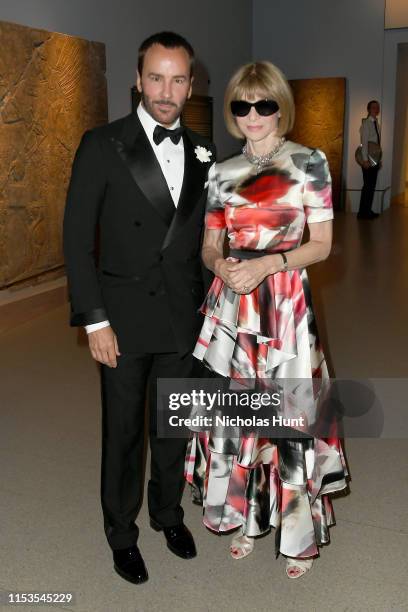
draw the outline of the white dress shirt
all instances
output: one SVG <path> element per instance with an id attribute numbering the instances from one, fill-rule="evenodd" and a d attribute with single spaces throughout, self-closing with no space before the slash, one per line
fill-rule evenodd
<path id="1" fill-rule="evenodd" d="M 376 118 L 370 115 L 368 117 L 363 119 L 360 129 L 360 133 L 362 148 L 362 152 L 363 160 L 368 161 L 368 142 L 374 142 L 380 144 L 377 134 L 375 126 Z M 377 121 L 377 127 L 379 135 L 380 133 L 380 128 Z"/>
<path id="2" fill-rule="evenodd" d="M 145 109 L 141 102 L 137 109 L 137 114 L 158 161 L 167 184 L 171 196 L 176 207 L 180 197 L 184 175 L 184 145 L 182 137 L 177 145 L 172 142 L 170 138 L 166 138 L 157 146 L 153 139 L 153 133 L 157 123 L 151 115 Z M 84 326 L 87 334 L 110 325 L 110 321 L 106 320 L 101 322 Z M 180 126 L 180 119 L 177 119 L 175 123 L 167 129 L 175 129 Z"/>
<path id="3" fill-rule="evenodd" d="M 146 111 L 141 102 L 138 107 L 137 112 L 139 118 L 159 163 L 167 184 L 175 206 L 178 204 L 182 186 L 184 174 L 184 146 L 182 137 L 177 145 L 172 142 L 170 138 L 166 138 L 158 145 L 154 144 L 153 133 L 157 123 L 150 114 Z M 180 119 L 179 119 L 168 129 L 175 129 L 180 126 Z"/>

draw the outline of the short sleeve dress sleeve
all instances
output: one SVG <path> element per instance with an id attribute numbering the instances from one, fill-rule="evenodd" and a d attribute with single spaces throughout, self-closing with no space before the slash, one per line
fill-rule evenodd
<path id="1" fill-rule="evenodd" d="M 307 223 L 321 222 L 333 219 L 332 196 L 332 181 L 326 156 L 320 149 L 314 149 L 311 154 L 307 165 L 304 189 L 303 198 L 303 204 L 306 217 Z"/>
<path id="2" fill-rule="evenodd" d="M 205 224 L 208 229 L 223 229 L 226 227 L 225 212 L 224 205 L 221 199 L 218 180 L 216 163 L 214 163 L 209 170 L 208 177 L 208 192 L 206 208 Z"/>

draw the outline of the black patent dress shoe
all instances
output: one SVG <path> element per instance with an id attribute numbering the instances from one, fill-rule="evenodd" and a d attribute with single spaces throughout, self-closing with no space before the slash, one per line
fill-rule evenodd
<path id="1" fill-rule="evenodd" d="M 152 528 L 158 531 L 163 531 L 167 542 L 167 546 L 171 552 L 184 559 L 189 559 L 194 558 L 197 554 L 195 544 L 192 535 L 186 526 L 182 523 L 178 525 L 170 527 L 162 527 L 151 519 L 150 523 Z"/>
<path id="2" fill-rule="evenodd" d="M 148 574 L 142 557 L 138 547 L 135 545 L 127 548 L 115 550 L 113 551 L 114 569 L 122 578 L 134 584 L 140 584 L 146 582 L 148 579 Z"/>

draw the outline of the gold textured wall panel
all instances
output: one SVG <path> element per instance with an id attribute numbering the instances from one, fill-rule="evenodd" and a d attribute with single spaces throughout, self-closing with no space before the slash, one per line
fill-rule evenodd
<path id="1" fill-rule="evenodd" d="M 334 208 L 341 208 L 342 169 L 344 130 L 345 97 L 346 83 L 344 78 L 318 78 L 310 79 L 289 80 L 295 98 L 296 116 L 294 128 L 288 137 L 292 140 L 313 148 L 320 148 L 327 155 L 333 182 L 333 200 Z"/>
<path id="2" fill-rule="evenodd" d="M 14 285 L 28 279 L 36 280 L 51 270 L 63 269 L 62 240 L 62 222 L 66 193 L 74 154 L 84 131 L 107 121 L 107 94 L 105 72 L 105 45 L 65 35 L 8 23 L 0 22 L 0 283 L 0 288 Z"/>
<path id="3" fill-rule="evenodd" d="M 184 124 L 194 131 L 202 135 L 210 140 L 213 138 L 213 106 L 211 97 L 199 95 L 192 95 L 185 105 L 182 116 L 182 120 Z"/>
<path id="4" fill-rule="evenodd" d="M 406 0 L 386 0 L 385 7 L 385 29 L 404 28 L 408 28 L 408 5 Z"/>

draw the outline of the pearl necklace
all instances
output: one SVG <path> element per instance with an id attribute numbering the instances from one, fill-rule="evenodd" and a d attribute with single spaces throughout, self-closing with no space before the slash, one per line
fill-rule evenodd
<path id="1" fill-rule="evenodd" d="M 282 136 L 277 144 L 268 154 L 257 156 L 250 153 L 248 149 L 248 145 L 246 143 L 242 149 L 242 153 L 251 164 L 256 166 L 256 172 L 257 174 L 261 172 L 264 166 L 269 165 L 275 155 L 279 152 L 284 143 L 286 139 Z"/>

